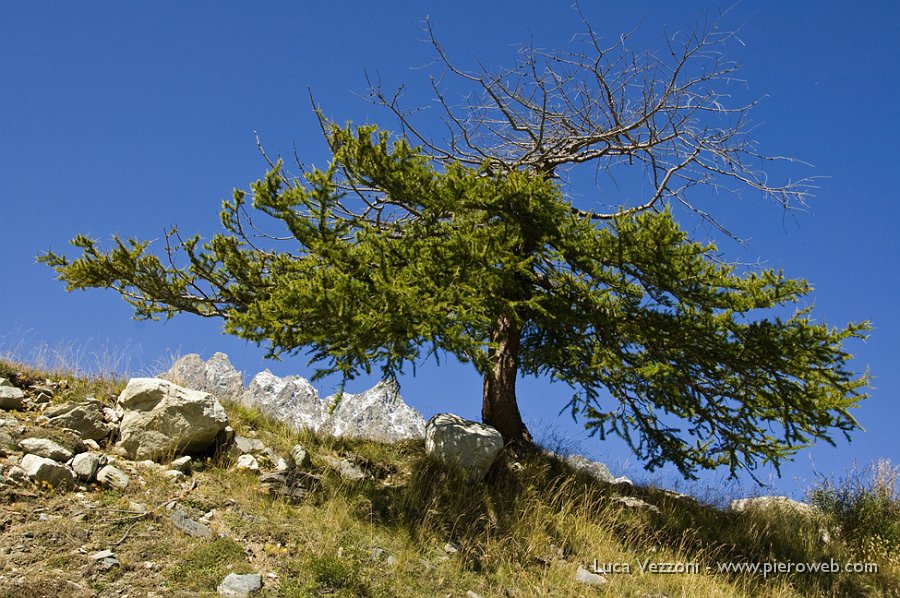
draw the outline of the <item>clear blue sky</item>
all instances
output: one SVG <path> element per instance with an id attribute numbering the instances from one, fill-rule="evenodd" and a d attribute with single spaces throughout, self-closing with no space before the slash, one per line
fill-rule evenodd
<path id="1" fill-rule="evenodd" d="M 293 2 L 53 2 L 0 0 L 0 350 L 17 350 L 26 357 L 35 344 L 74 345 L 88 352 L 127 351 L 136 369 L 170 353 L 227 351 L 236 366 L 251 375 L 267 366 L 279 375 L 311 373 L 302 356 L 277 363 L 263 361 L 263 350 L 221 334 L 220 323 L 183 316 L 166 323 L 132 322 L 130 308 L 111 290 L 66 294 L 51 270 L 33 262 L 46 249 L 62 250 L 77 232 L 106 240 L 113 234 L 157 239 L 167 225 L 209 236 L 217 230 L 220 201 L 265 172 L 253 138 L 257 130 L 270 153 L 290 155 L 295 145 L 305 162 L 323 165 L 327 157 L 308 103 L 308 86 L 332 119 L 392 124 L 388 115 L 361 100 L 366 69 L 392 84 L 407 83 L 412 101 L 429 99 L 425 72 L 415 69 L 433 59 L 421 29 L 421 18 L 429 14 L 448 51 L 464 62 L 499 66 L 511 64 L 515 44 L 531 39 L 542 47 L 563 48 L 580 24 L 568 2 Z M 820 474 L 841 474 L 853 464 L 886 457 L 900 463 L 896 429 L 900 386 L 900 319 L 896 305 L 899 208 L 896 196 L 900 84 L 900 4 L 892 2 L 765 2 L 739 4 L 724 23 L 742 28 L 741 43 L 729 45 L 729 55 L 743 65 L 735 93 L 765 98 L 754 114 L 755 135 L 765 153 L 795 156 L 813 165 L 793 174 L 824 176 L 810 210 L 787 220 L 779 209 L 755 197 L 720 202 L 717 214 L 750 244 L 722 244 L 727 258 L 743 261 L 761 260 L 814 283 L 815 316 L 834 325 L 870 318 L 875 327 L 868 342 L 851 344 L 856 369 L 871 368 L 874 389 L 856 415 L 866 429 L 851 442 L 802 450 L 772 483 L 775 490 L 795 495 Z M 652 50 L 662 48 L 663 36 L 715 17 L 727 2 L 602 2 L 583 2 L 598 33 L 612 39 L 640 24 L 632 45 Z M 557 415 L 569 393 L 542 380 L 525 380 L 518 390 L 525 419 L 540 438 L 551 431 L 581 443 L 582 452 L 636 478 L 672 482 L 672 472 L 648 476 L 619 441 L 588 439 L 567 414 Z M 402 381 L 404 398 L 427 416 L 446 409 L 477 419 L 480 409 L 481 380 L 465 366 L 426 366 Z M 719 484 L 721 472 L 703 476 L 704 484 Z M 325 381 L 322 394 L 332 391 L 334 381 Z"/>

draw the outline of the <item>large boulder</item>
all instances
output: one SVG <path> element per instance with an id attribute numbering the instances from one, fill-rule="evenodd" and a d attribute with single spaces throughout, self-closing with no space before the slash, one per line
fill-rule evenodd
<path id="1" fill-rule="evenodd" d="M 323 426 L 323 430 L 334 436 L 364 439 L 382 442 L 396 442 L 408 439 L 421 438 L 425 435 L 425 421 L 420 413 L 406 404 L 401 397 L 397 383 L 384 381 L 362 393 L 328 397 L 324 402 L 330 406 L 336 405 Z"/>
<path id="2" fill-rule="evenodd" d="M 244 391 L 242 374 L 235 369 L 226 354 L 218 352 L 212 355 L 208 361 L 204 362 L 198 354 L 188 354 L 177 360 L 163 377 L 186 388 L 207 392 L 219 399 L 239 401 Z"/>
<path id="3" fill-rule="evenodd" d="M 436 415 L 427 422 L 425 432 L 425 445 L 426 453 L 435 457 L 445 463 L 469 470 L 471 479 L 480 479 L 493 463 L 503 448 L 503 440 L 501 435 L 494 427 L 465 419 L 453 414 L 446 413 Z"/>
<path id="4" fill-rule="evenodd" d="M 120 439 L 116 446 L 121 447 L 129 458 L 136 460 L 170 458 L 174 455 L 184 453 L 191 454 L 203 452 L 213 446 L 228 424 L 227 415 L 219 402 L 210 393 L 184 388 L 168 381 L 156 378 L 132 378 L 117 400 L 123 413 L 119 433 Z"/>

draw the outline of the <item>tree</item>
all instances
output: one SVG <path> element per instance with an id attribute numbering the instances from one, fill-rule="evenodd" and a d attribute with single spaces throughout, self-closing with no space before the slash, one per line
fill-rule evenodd
<path id="1" fill-rule="evenodd" d="M 116 237 L 107 251 L 83 235 L 71 241 L 83 254 L 74 260 L 51 251 L 39 257 L 72 289 L 113 288 L 134 306 L 136 318 L 170 317 L 182 312 L 223 319 L 226 332 L 269 346 L 269 356 L 308 351 L 318 375 L 340 372 L 345 380 L 378 366 L 388 378 L 426 357 L 450 354 L 474 367 L 484 379 L 482 419 L 499 430 L 508 444 L 527 445 L 532 440 L 519 412 L 514 388 L 520 372 L 562 381 L 575 391 L 568 408 L 595 433 L 621 435 L 651 469 L 670 462 L 689 478 L 700 468 L 729 467 L 730 472 L 779 463 L 803 446 L 859 427 L 849 411 L 863 399 L 867 377 L 850 371 L 844 341 L 865 334 L 866 322 L 837 329 L 815 322 L 807 306 L 788 316 L 783 308 L 810 293 L 810 284 L 775 271 L 723 263 L 714 244 L 691 239 L 674 218 L 678 206 L 728 232 L 691 200 L 699 189 L 750 188 L 790 209 L 808 198 L 807 181 L 776 186 L 754 165 L 762 158 L 747 135 L 750 104 L 729 108 L 717 87 L 735 70 L 716 49 L 731 36 L 715 28 L 670 40 L 663 56 L 627 50 L 627 35 L 606 49 L 588 25 L 584 52 L 550 53 L 524 46 L 514 69 L 470 73 L 454 65 L 432 34 L 440 66 L 477 89 L 460 107 L 447 98 L 443 76 L 431 79 L 450 134 L 442 146 L 418 126 L 395 95 L 372 83 L 371 96 L 398 117 L 402 134 L 392 135 L 373 126 L 338 126 L 317 112 L 333 157 L 328 167 L 289 177 L 281 160 L 270 161 L 267 175 L 222 204 L 223 232 L 205 242 L 170 229 L 162 256 L 153 255 L 147 242 Z M 570 169 L 589 163 L 605 174 L 637 167 L 650 191 L 637 200 L 606 211 L 578 205 L 564 194 Z M 262 232 L 260 213 L 282 230 Z"/>

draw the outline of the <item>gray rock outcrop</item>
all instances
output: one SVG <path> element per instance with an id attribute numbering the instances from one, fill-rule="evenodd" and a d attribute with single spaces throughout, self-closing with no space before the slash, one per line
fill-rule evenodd
<path id="1" fill-rule="evenodd" d="M 324 403 L 330 406 L 337 403 L 333 411 L 323 424 L 323 431 L 334 436 L 364 439 L 391 443 L 413 438 L 422 438 L 425 433 L 425 422 L 420 413 L 406 404 L 401 397 L 396 383 L 382 381 L 372 388 L 360 394 L 344 394 L 339 398 L 335 395 L 327 398 Z"/>
<path id="2" fill-rule="evenodd" d="M 230 398 L 236 398 L 242 404 L 255 408 L 297 430 L 304 429 L 333 436 L 393 442 L 424 436 L 425 422 L 421 414 L 403 401 L 396 383 L 382 382 L 362 393 L 333 395 L 323 400 L 316 389 L 304 378 L 297 376 L 279 377 L 266 370 L 254 376 L 248 388 L 238 391 L 240 375 L 232 366 L 224 354 L 218 353 L 205 363 L 196 353 L 180 358 L 164 376 L 169 379 L 180 382 L 191 388 Z"/>
<path id="3" fill-rule="evenodd" d="M 503 440 L 501 434 L 493 427 L 465 419 L 453 414 L 446 413 L 436 415 L 427 422 L 425 433 L 425 452 L 437 458 L 442 462 L 469 470 L 471 479 L 480 479 L 493 463 L 503 448 Z"/>
<path id="4" fill-rule="evenodd" d="M 117 400 L 123 413 L 119 431 L 120 439 L 117 445 L 123 449 L 128 457 L 135 460 L 169 458 L 179 453 L 195 453 L 204 451 L 213 446 L 228 424 L 227 415 L 219 402 L 209 393 L 184 388 L 168 381 L 156 378 L 132 378 Z"/>
<path id="5" fill-rule="evenodd" d="M 242 374 L 233 367 L 227 355 L 217 351 L 205 363 L 198 354 L 185 355 L 176 361 L 164 377 L 169 380 L 184 387 L 207 392 L 219 399 L 230 400 L 239 400 L 244 391 Z"/>
<path id="6" fill-rule="evenodd" d="M 316 390 L 306 379 L 296 376 L 279 377 L 266 370 L 255 376 L 241 398 L 242 404 L 260 409 L 264 413 L 274 418 L 288 423 L 291 427 L 299 430 L 307 429 L 317 433 L 322 427 L 328 413 Z"/>

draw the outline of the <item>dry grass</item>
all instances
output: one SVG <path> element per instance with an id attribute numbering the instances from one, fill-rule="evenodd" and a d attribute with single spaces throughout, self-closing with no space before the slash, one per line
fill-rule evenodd
<path id="1" fill-rule="evenodd" d="M 264 575 L 263 596 L 464 596 L 469 589 L 483 596 L 535 597 L 574 596 L 900 596 L 895 552 L 870 550 L 882 570 L 877 574 L 797 574 L 770 576 L 716 572 L 717 562 L 808 562 L 859 557 L 859 542 L 850 543 L 836 534 L 832 543 L 822 543 L 821 529 L 834 529 L 835 519 L 825 511 L 809 517 L 782 511 L 732 513 L 655 489 L 610 486 L 573 473 L 561 462 L 536 452 L 516 462 L 501 460 L 479 484 L 428 459 L 420 441 L 389 445 L 341 440 L 294 432 L 247 407 L 225 405 L 236 431 L 255 436 L 282 455 L 301 441 L 313 455 L 313 472 L 322 478 L 322 489 L 297 506 L 261 493 L 255 475 L 234 470 L 227 455 L 194 461 L 193 486 L 168 480 L 156 469 L 120 462 L 132 480 L 125 492 L 92 487 L 68 493 L 33 488 L 0 487 L 0 596 L 214 596 L 217 583 L 229 572 L 258 572 Z M 125 383 L 122 377 L 83 378 L 0 360 L 0 376 L 17 375 L 37 380 L 57 376 L 70 377 L 70 386 L 54 400 L 114 396 Z M 176 507 L 214 530 L 214 538 L 192 538 L 175 529 L 168 509 L 153 509 L 179 496 Z M 350 456 L 371 475 L 367 481 L 349 483 L 323 464 L 323 456 Z M 605 590 L 575 582 L 577 567 L 591 568 L 597 565 L 628 564 L 632 572 L 609 573 Z M 641 573 L 640 563 L 697 563 L 698 571 L 673 574 Z M 88 555 L 107 548 L 114 549 L 121 564 L 105 572 Z M 624 507 L 615 498 L 624 494 L 640 497 L 661 511 Z M 31 433 L 40 430 L 34 413 L 13 414 Z M 138 517 L 138 503 L 152 512 Z M 444 549 L 448 541 L 459 549 L 452 554 Z"/>

